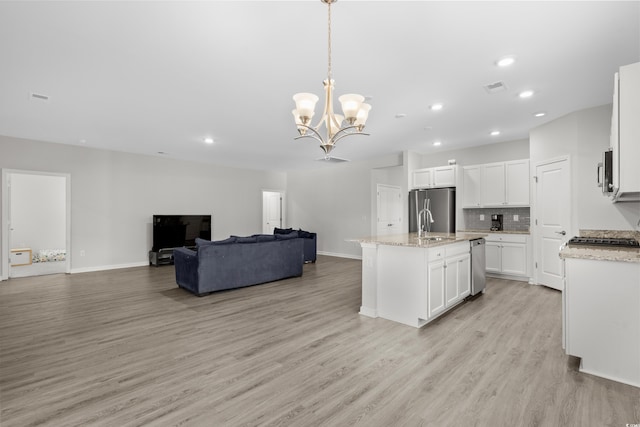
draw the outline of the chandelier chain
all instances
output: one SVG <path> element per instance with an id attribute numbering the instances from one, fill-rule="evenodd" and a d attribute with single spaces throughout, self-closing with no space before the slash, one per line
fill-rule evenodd
<path id="1" fill-rule="evenodd" d="M 328 8 L 328 61 L 328 78 L 330 81 L 332 77 L 331 62 L 332 51 L 331 36 L 331 2 L 327 2 Z"/>

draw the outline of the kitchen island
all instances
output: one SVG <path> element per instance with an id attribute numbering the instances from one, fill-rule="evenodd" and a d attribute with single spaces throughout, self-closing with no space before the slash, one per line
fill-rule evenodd
<path id="1" fill-rule="evenodd" d="M 350 240 L 361 244 L 362 250 L 362 303 L 359 314 L 371 317 L 380 317 L 414 327 L 421 327 L 428 323 L 463 301 L 471 293 L 470 248 L 470 240 L 481 238 L 487 234 L 475 233 L 428 233 L 419 239 L 416 233 L 395 235 L 377 236 Z"/>

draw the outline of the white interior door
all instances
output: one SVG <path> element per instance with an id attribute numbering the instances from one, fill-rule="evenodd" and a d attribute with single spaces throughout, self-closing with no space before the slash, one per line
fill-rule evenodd
<path id="1" fill-rule="evenodd" d="M 571 230 L 570 223 L 570 187 L 569 160 L 565 159 L 538 164 L 536 168 L 536 180 L 535 184 L 536 194 L 535 232 L 534 239 L 536 248 L 537 278 L 537 283 L 559 290 L 563 290 L 563 264 L 559 256 L 560 247 L 570 237 L 567 233 Z"/>
<path id="2" fill-rule="evenodd" d="M 377 184 L 377 234 L 381 235 L 396 234 L 401 233 L 402 227 L 402 200 L 400 187 L 381 184 Z"/>
<path id="3" fill-rule="evenodd" d="M 278 192 L 264 191 L 263 194 L 263 234 L 272 234 L 275 227 L 282 228 L 282 199 L 283 201 L 282 193 Z"/>

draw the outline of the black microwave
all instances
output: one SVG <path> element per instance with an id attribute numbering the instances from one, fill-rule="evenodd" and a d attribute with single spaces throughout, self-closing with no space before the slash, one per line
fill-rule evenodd
<path id="1" fill-rule="evenodd" d="M 603 153 L 603 161 L 600 163 L 598 163 L 598 169 L 597 174 L 598 186 L 602 188 L 602 192 L 605 194 L 613 193 L 614 189 L 613 184 L 613 154 L 611 148 Z"/>

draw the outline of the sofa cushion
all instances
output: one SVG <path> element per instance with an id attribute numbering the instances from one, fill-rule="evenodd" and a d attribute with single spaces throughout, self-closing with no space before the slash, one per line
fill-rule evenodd
<path id="1" fill-rule="evenodd" d="M 274 234 L 288 234 L 292 232 L 294 230 L 291 228 L 284 229 L 276 227 L 275 229 L 274 227 Z"/>
<path id="2" fill-rule="evenodd" d="M 294 239 L 299 237 L 297 231 L 293 231 L 287 234 L 276 234 L 275 236 L 277 240 L 285 240 Z"/>
<path id="3" fill-rule="evenodd" d="M 255 243 L 257 242 L 257 238 L 253 236 L 244 237 L 240 236 L 230 236 L 236 238 L 236 243 Z"/>
<path id="4" fill-rule="evenodd" d="M 264 242 L 277 240 L 275 235 L 267 234 L 259 234 L 251 236 L 257 238 L 257 242 Z"/>
<path id="5" fill-rule="evenodd" d="M 312 235 L 315 233 L 313 233 L 299 229 L 298 232 L 299 237 L 304 238 L 311 238 L 315 237 Z"/>
<path id="6" fill-rule="evenodd" d="M 213 242 L 209 240 L 198 238 L 195 239 L 196 246 L 197 248 L 203 246 L 212 244 Z"/>
<path id="7" fill-rule="evenodd" d="M 216 245 L 224 245 L 229 244 L 236 243 L 236 237 L 234 236 L 229 237 L 229 238 L 221 240 L 211 242 L 211 244 Z"/>

